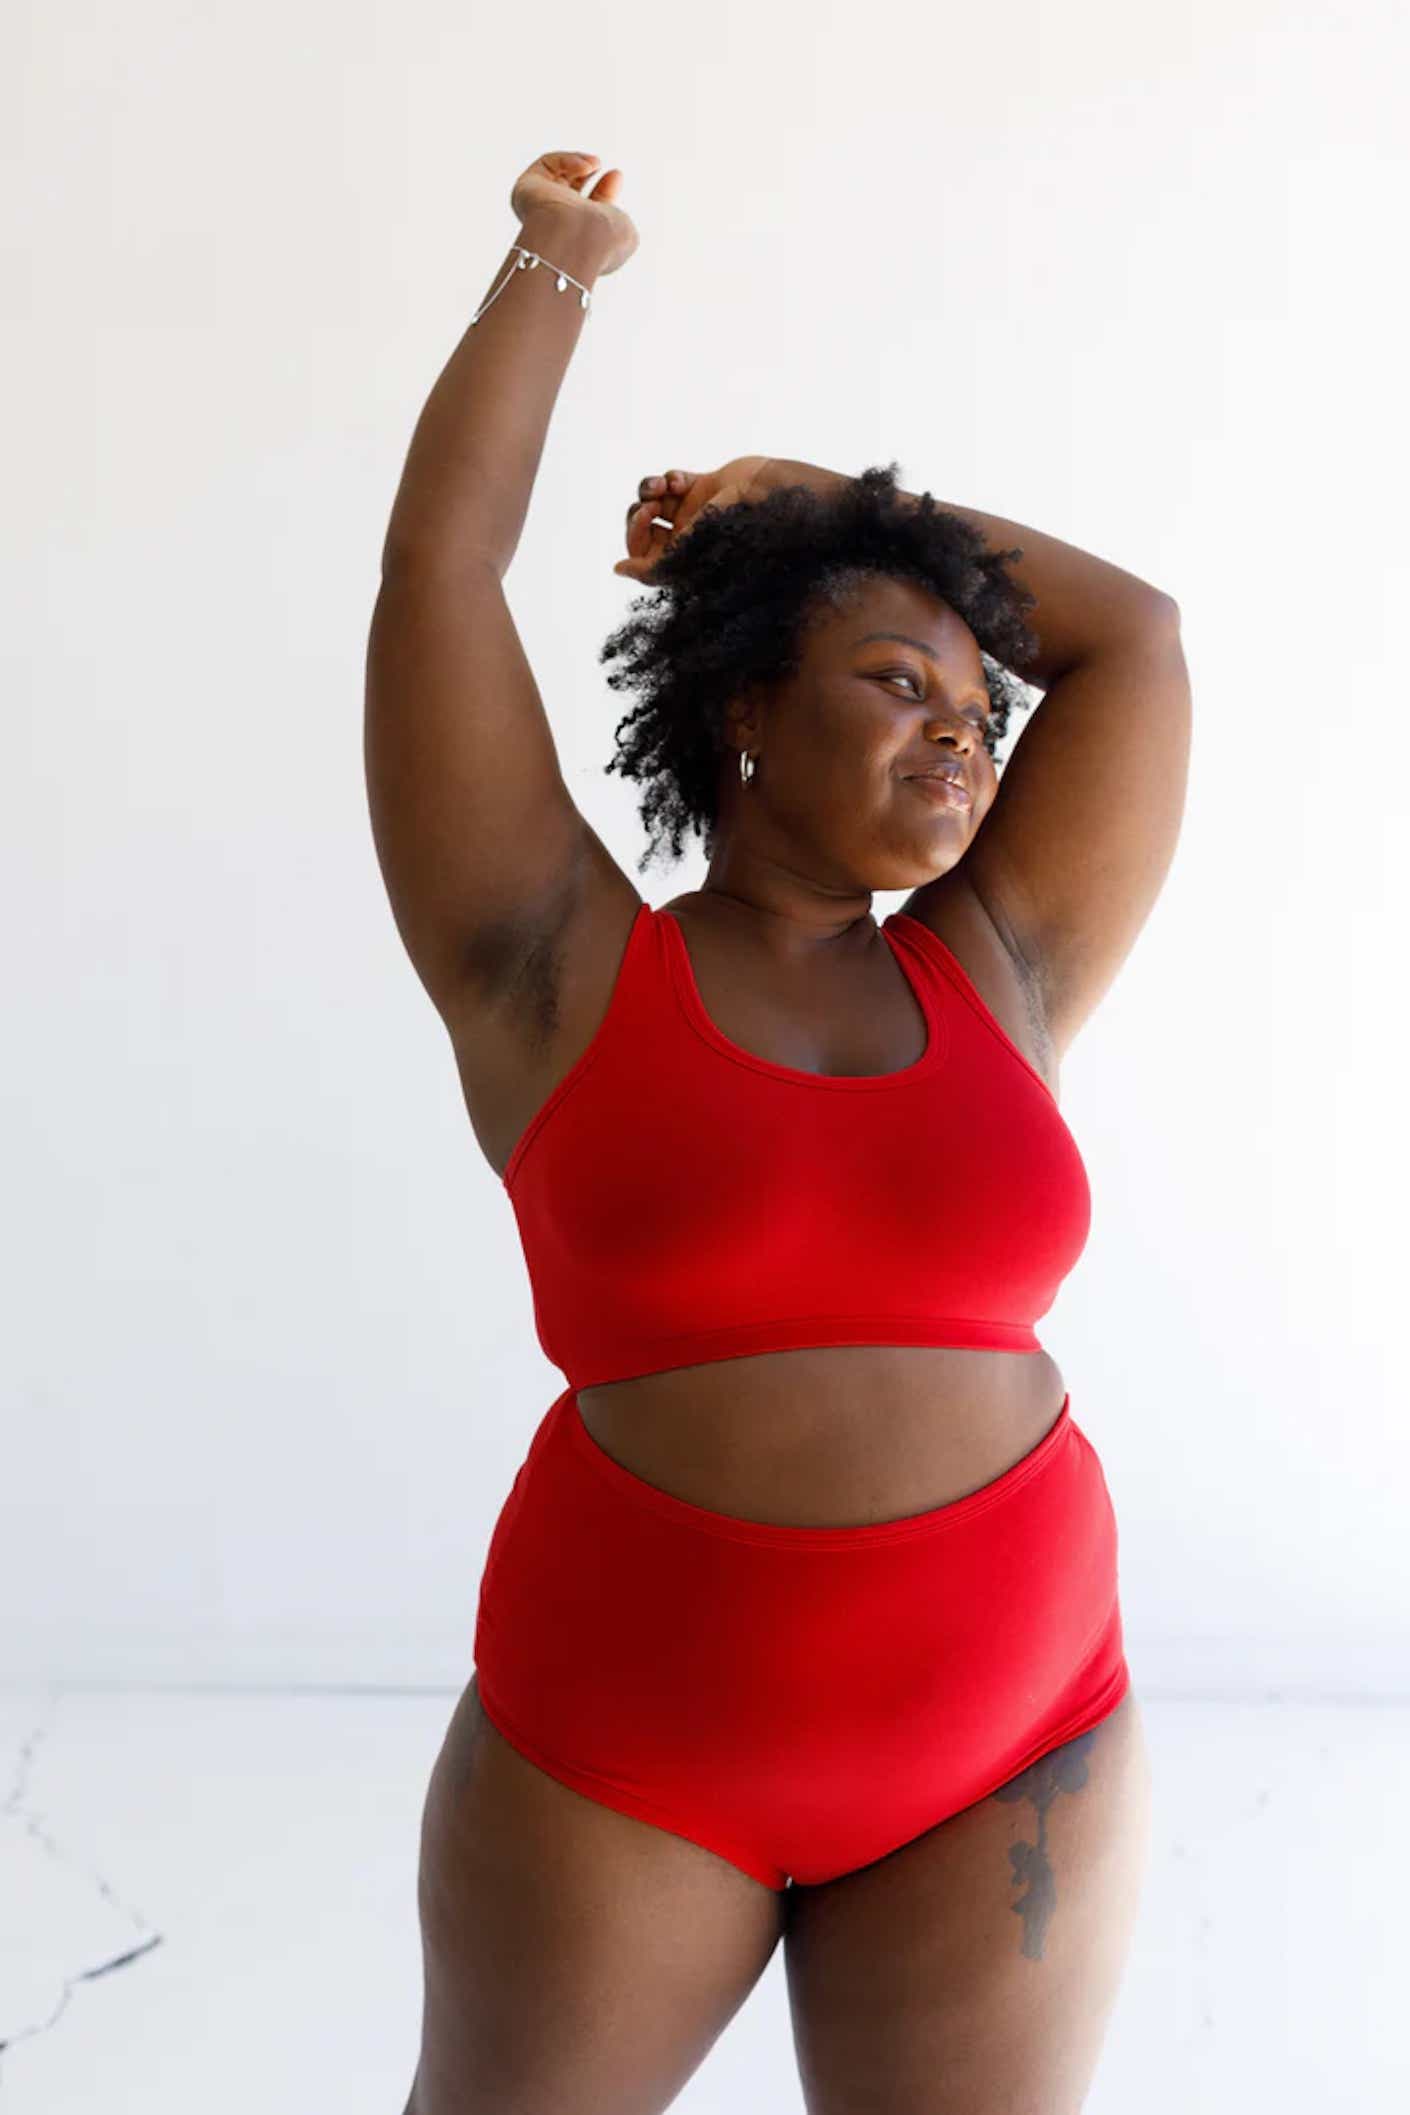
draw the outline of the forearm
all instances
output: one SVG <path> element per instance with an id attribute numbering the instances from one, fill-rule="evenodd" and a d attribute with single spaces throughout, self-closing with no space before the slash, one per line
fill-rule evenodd
<path id="1" fill-rule="evenodd" d="M 1153 612 L 1173 609 L 1172 598 L 1144 580 L 1085 551 L 1022 524 L 937 498 L 936 507 L 964 518 L 983 535 L 989 548 L 1007 550 L 1022 546 L 1023 557 L 1007 565 L 1011 579 L 1037 597 L 1037 608 L 1028 612 L 1026 621 L 1041 644 L 1037 662 L 1017 673 L 1044 690 L 1066 670 L 1095 655 L 1136 624 L 1149 625 Z M 767 470 L 768 484 L 833 483 L 843 475 L 804 463 L 774 459 Z M 917 495 L 907 493 L 904 497 L 915 504 Z"/>
<path id="2" fill-rule="evenodd" d="M 503 579 L 517 549 L 553 409 L 572 353 L 587 319 L 578 286 L 556 289 L 556 265 L 591 291 L 600 270 L 605 240 L 584 216 L 543 213 L 525 219 L 515 240 L 547 261 L 518 271 L 519 257 L 511 250 L 487 287 L 480 308 L 509 273 L 512 277 L 476 324 L 467 328 L 431 391 L 413 434 L 388 526 L 382 565 L 408 556 L 441 564 L 468 557 L 489 559 Z"/>

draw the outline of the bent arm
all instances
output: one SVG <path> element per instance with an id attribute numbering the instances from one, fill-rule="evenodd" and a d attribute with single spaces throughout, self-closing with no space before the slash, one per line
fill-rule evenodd
<path id="1" fill-rule="evenodd" d="M 1008 563 L 1012 579 L 1038 599 L 1025 618 L 1039 643 L 1038 659 L 1018 673 L 1044 691 L 1008 757 L 994 801 L 953 872 L 960 873 L 1011 953 L 1032 972 L 1059 1059 L 1112 983 L 1153 907 L 1172 863 L 1184 812 L 1192 728 L 1192 697 L 1175 598 L 1119 567 L 1018 522 L 938 500 L 981 532 L 991 550 L 1021 548 L 1022 559 Z M 763 473 L 768 485 L 831 482 L 838 474 L 801 463 L 771 461 Z M 903 908 L 925 921 L 928 891 L 941 889 L 949 875 L 915 890 Z"/>
<path id="2" fill-rule="evenodd" d="M 995 551 L 1021 548 L 1022 556 L 1005 568 L 1017 586 L 1037 597 L 1037 607 L 1025 617 L 1040 643 L 1038 660 L 1016 673 L 1045 691 L 1061 676 L 1128 634 L 1134 625 L 1143 631 L 1153 613 L 1173 614 L 1174 598 L 1144 580 L 1086 551 L 1023 524 L 936 497 L 936 506 L 969 522 Z M 842 480 L 842 474 L 803 462 L 773 458 L 762 474 L 766 490 L 795 483 L 825 488 Z M 918 495 L 905 493 L 900 496 L 914 503 Z"/>

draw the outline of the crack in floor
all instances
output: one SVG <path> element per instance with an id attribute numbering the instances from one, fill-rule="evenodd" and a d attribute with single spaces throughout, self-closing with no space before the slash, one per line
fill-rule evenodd
<path id="1" fill-rule="evenodd" d="M 23 2040 L 51 2031 L 65 2012 L 77 1986 L 130 1965 L 162 1943 L 163 1936 L 99 1871 L 70 1854 L 50 1831 L 43 1815 L 26 1803 L 37 1749 L 53 1730 L 63 1692 L 61 1686 L 51 1689 L 46 1714 L 20 1744 L 10 1792 L 0 1807 L 0 1824 L 17 1821 L 52 1861 L 80 1874 L 109 1907 L 133 1924 L 141 1935 L 139 1942 L 95 1964 L 63 1977 L 58 1999 L 48 2016 L 0 2038 L 0 2080 L 5 2052 Z"/>

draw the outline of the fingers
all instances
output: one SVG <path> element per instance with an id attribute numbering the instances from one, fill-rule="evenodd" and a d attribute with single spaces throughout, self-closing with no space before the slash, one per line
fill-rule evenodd
<path id="1" fill-rule="evenodd" d="M 626 525 L 628 548 L 634 555 L 643 554 L 649 549 L 654 517 L 659 516 L 673 523 L 681 503 L 695 480 L 692 473 L 674 469 L 663 476 L 647 476 L 639 484 L 639 498 L 626 509 Z"/>
<path id="2" fill-rule="evenodd" d="M 628 557 L 612 569 L 625 577 L 645 578 L 664 549 L 683 501 L 696 481 L 697 474 L 676 467 L 663 474 L 648 475 L 639 482 L 639 498 L 626 509 L 626 537 Z"/>
<path id="3" fill-rule="evenodd" d="M 629 540 L 635 522 L 649 522 L 654 513 L 665 511 L 665 501 L 648 497 L 631 504 L 626 511 L 626 526 Z"/>
<path id="4" fill-rule="evenodd" d="M 559 151 L 544 156 L 543 161 L 551 170 L 554 175 L 580 189 L 591 180 L 600 165 L 600 157 L 593 152 Z"/>
<path id="5" fill-rule="evenodd" d="M 639 506 L 649 501 L 656 503 L 663 512 L 678 504 L 694 480 L 694 474 L 679 470 L 671 470 L 664 474 L 645 477 L 639 483 L 637 500 L 627 508 L 628 521 Z"/>

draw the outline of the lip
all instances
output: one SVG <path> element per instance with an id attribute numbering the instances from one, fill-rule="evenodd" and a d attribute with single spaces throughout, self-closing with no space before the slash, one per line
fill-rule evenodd
<path id="1" fill-rule="evenodd" d="M 933 797 L 945 804 L 967 809 L 972 805 L 969 794 L 950 777 L 939 774 L 911 775 L 908 782 L 919 785 Z"/>

